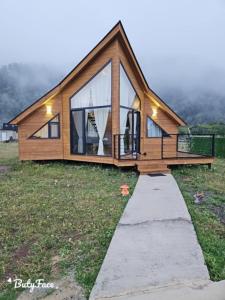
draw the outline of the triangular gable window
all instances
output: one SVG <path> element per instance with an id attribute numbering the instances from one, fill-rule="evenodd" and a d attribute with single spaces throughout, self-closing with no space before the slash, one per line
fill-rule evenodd
<path id="1" fill-rule="evenodd" d="M 105 66 L 92 78 L 76 93 L 72 96 L 71 101 L 71 109 L 74 109 L 90 107 L 107 106 L 111 106 L 111 62 L 110 62 Z"/>
<path id="2" fill-rule="evenodd" d="M 126 107 L 127 108 L 131 108 L 137 110 L 139 109 L 140 101 L 126 73 L 121 63 L 120 65 L 120 106 Z"/>
<path id="3" fill-rule="evenodd" d="M 60 130 L 59 115 L 56 115 L 54 118 L 49 121 L 37 131 L 30 137 L 33 139 L 44 139 L 59 138 L 60 136 Z"/>
<path id="4" fill-rule="evenodd" d="M 168 136 L 170 135 L 166 132 L 158 125 L 149 117 L 147 117 L 147 137 L 157 137 Z"/>

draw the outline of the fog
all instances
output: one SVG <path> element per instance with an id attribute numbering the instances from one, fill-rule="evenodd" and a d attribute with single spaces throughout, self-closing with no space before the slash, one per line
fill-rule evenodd
<path id="1" fill-rule="evenodd" d="M 0 66 L 15 62 L 30 64 L 43 64 L 55 70 L 64 75 L 74 67 L 120 19 L 123 24 L 131 44 L 151 88 L 161 95 L 165 97 L 169 104 L 179 103 L 179 95 L 185 95 L 185 101 L 195 102 L 199 101 L 204 102 L 204 95 L 213 95 L 220 98 L 220 105 L 225 103 L 221 98 L 225 99 L 225 1 L 221 0 L 172 0 L 168 1 L 164 0 L 153 1 L 149 0 L 130 1 L 124 0 L 105 1 L 101 0 L 89 1 L 81 0 L 40 0 L 36 1 L 22 0 L 0 0 Z"/>

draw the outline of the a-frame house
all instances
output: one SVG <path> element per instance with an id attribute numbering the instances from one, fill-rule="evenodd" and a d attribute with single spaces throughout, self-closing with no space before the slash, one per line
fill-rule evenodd
<path id="1" fill-rule="evenodd" d="M 135 56 L 122 25 L 119 21 L 112 29 L 80 63 L 55 87 L 14 118 L 8 123 L 18 125 L 19 143 L 19 160 L 68 160 L 112 164 L 119 166 L 136 166 L 141 173 L 168 171 L 168 166 L 178 164 L 212 164 L 213 157 L 191 154 L 187 144 L 183 150 L 179 150 L 179 142 L 178 127 L 186 124 L 161 98 L 154 93 L 148 85 Z"/>

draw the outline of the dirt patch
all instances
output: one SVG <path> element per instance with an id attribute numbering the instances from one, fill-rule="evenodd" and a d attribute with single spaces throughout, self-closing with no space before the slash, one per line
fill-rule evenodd
<path id="1" fill-rule="evenodd" d="M 52 275 L 53 273 L 55 278 L 57 278 L 58 277 L 60 273 L 60 269 L 59 264 L 61 260 L 61 257 L 57 255 L 53 257 L 52 258 L 52 265 L 51 263 L 52 267 Z"/>
<path id="2" fill-rule="evenodd" d="M 30 247 L 30 243 L 26 243 L 28 244 L 24 244 L 19 247 L 15 252 L 13 258 L 15 260 L 18 262 L 19 260 L 23 259 L 28 255 Z"/>
<path id="3" fill-rule="evenodd" d="M 22 244 L 14 253 L 12 257 L 8 267 L 6 270 L 4 277 L 7 278 L 13 278 L 15 277 L 14 270 L 17 265 L 19 265 L 19 263 L 24 262 L 29 253 L 31 242 L 23 244 Z"/>
<path id="4" fill-rule="evenodd" d="M 0 165 L 0 174 L 4 174 L 10 171 L 11 167 L 9 166 Z"/>
<path id="5" fill-rule="evenodd" d="M 82 289 L 76 282 L 74 278 L 73 272 L 72 271 L 69 275 L 59 280 L 55 281 L 54 282 L 55 289 L 36 289 L 31 293 L 27 290 L 22 293 L 17 299 L 20 300 L 86 300 L 85 296 L 84 298 L 84 293 Z"/>

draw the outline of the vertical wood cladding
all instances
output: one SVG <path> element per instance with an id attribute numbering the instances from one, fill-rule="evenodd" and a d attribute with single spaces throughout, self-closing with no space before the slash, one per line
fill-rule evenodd
<path id="1" fill-rule="evenodd" d="M 52 115 L 60 114 L 60 139 L 28 139 L 31 135 L 48 121 L 52 117 L 47 115 L 45 103 L 22 121 L 19 125 L 19 153 L 20 159 L 25 160 L 63 159 L 74 160 L 90 161 L 106 163 L 114 163 L 113 154 L 112 157 L 80 156 L 71 154 L 70 149 L 70 98 L 108 62 L 111 60 L 112 68 L 112 134 L 118 134 L 120 130 L 119 126 L 120 122 L 119 117 L 119 91 L 120 63 L 122 63 L 141 101 L 141 131 L 140 150 L 141 152 L 140 159 L 161 159 L 161 138 L 147 138 L 146 125 L 147 116 L 152 116 L 152 107 L 156 105 L 146 95 L 146 88 L 140 79 L 140 75 L 130 60 L 125 49 L 121 44 L 119 39 L 114 39 L 110 44 L 84 66 L 75 77 L 64 86 L 60 93 L 47 102 L 47 104 L 52 106 Z M 168 133 L 177 133 L 177 123 L 165 112 L 159 107 L 157 110 L 157 115 L 154 120 Z M 167 155 L 174 157 L 176 150 L 176 141 L 175 137 L 164 139 L 164 148 Z M 114 143 L 111 148 L 114 152 Z"/>

